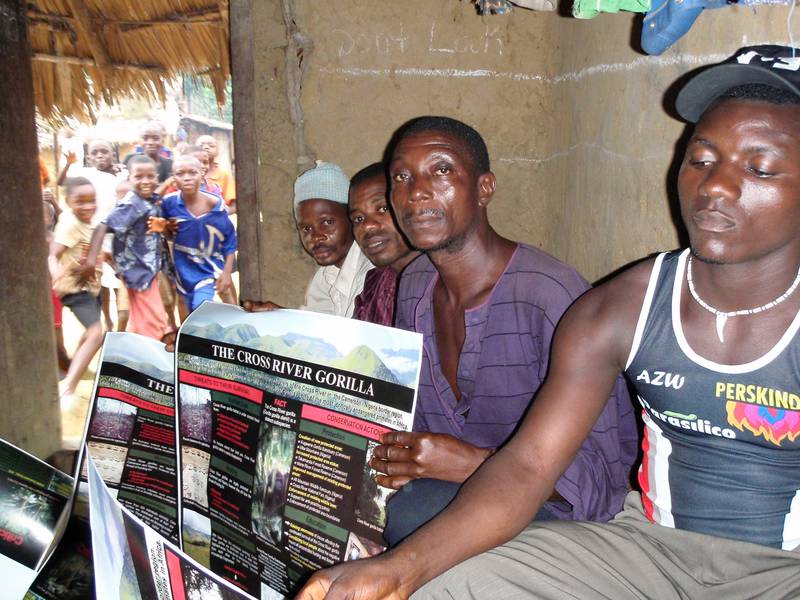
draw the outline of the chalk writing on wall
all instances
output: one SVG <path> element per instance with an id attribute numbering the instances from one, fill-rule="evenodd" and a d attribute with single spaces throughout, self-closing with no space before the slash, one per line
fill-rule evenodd
<path id="1" fill-rule="evenodd" d="M 417 51 L 421 48 L 434 55 L 447 54 L 462 54 L 502 56 L 504 51 L 503 39 L 501 35 L 501 27 L 485 25 L 482 32 L 467 34 L 460 32 L 455 34 L 442 31 L 434 20 L 431 25 L 426 39 L 415 39 L 406 35 L 402 26 L 396 31 L 382 30 L 378 31 L 351 30 L 339 28 L 332 30 L 336 55 L 341 58 L 351 56 L 377 56 L 402 55 L 411 50 Z"/>

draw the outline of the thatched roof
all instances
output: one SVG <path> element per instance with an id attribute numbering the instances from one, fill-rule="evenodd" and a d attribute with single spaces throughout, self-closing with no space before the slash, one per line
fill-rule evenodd
<path id="1" fill-rule="evenodd" d="M 210 79 L 220 103 L 224 102 L 224 87 L 230 71 L 228 33 L 228 0 L 30 0 L 28 4 L 29 33 L 33 56 L 33 80 L 37 109 L 45 119 L 56 121 L 64 117 L 90 119 L 101 101 L 111 102 L 123 96 L 144 96 L 163 102 L 166 82 L 181 73 Z"/>

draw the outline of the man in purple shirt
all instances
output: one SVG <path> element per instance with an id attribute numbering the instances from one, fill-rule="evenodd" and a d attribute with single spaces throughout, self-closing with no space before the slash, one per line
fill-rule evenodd
<path id="1" fill-rule="evenodd" d="M 410 122 L 398 133 L 389 168 L 392 188 L 391 200 L 399 226 L 413 246 L 425 253 L 405 269 L 398 290 L 396 326 L 424 334 L 424 352 L 413 432 L 388 433 L 376 449 L 371 464 L 379 473 L 379 484 L 401 490 L 389 501 L 385 539 L 392 546 L 440 512 L 455 496 L 461 484 L 500 446 L 510 438 L 547 373 L 550 344 L 557 323 L 570 304 L 589 287 L 576 271 L 538 249 L 503 238 L 488 223 L 487 208 L 496 188 L 484 140 L 473 128 L 447 117 L 424 117 Z M 635 458 L 638 436 L 630 400 L 621 376 L 603 411 L 575 459 L 557 483 L 554 494 L 536 517 L 542 519 L 607 520 L 619 511 L 628 488 L 628 472 Z"/>

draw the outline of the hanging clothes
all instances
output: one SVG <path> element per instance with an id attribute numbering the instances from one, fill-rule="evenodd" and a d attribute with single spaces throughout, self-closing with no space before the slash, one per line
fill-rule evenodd
<path id="1" fill-rule="evenodd" d="M 557 7 L 557 0 L 474 0 L 480 14 L 504 14 L 509 12 L 516 6 L 538 11 L 555 11 Z"/>
<path id="2" fill-rule="evenodd" d="M 704 9 L 715 9 L 724 7 L 728 5 L 727 0 L 653 0 L 653 5 L 644 18 L 641 39 L 642 50 L 651 55 L 660 55 L 687 32 Z"/>
<path id="3" fill-rule="evenodd" d="M 509 0 L 474 0 L 480 14 L 504 14 L 509 12 L 514 8 Z"/>
<path id="4" fill-rule="evenodd" d="M 615 13 L 620 11 L 637 12 L 642 13 L 647 12 L 650 8 L 650 0 L 574 0 L 573 5 L 573 17 L 581 19 L 590 19 L 596 17 L 600 12 Z"/>

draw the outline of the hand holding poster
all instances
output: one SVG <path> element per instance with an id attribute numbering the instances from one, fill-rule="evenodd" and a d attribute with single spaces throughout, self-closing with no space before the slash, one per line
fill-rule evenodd
<path id="1" fill-rule="evenodd" d="M 181 492 L 182 546 L 186 552 L 236 586 L 259 598 L 278 598 L 295 590 L 298 581 L 311 571 L 339 562 L 382 552 L 387 490 L 377 485 L 367 461 L 385 431 L 411 429 L 422 347 L 420 334 L 312 312 L 284 310 L 251 314 L 229 305 L 205 303 L 181 327 L 176 354 Z"/>

